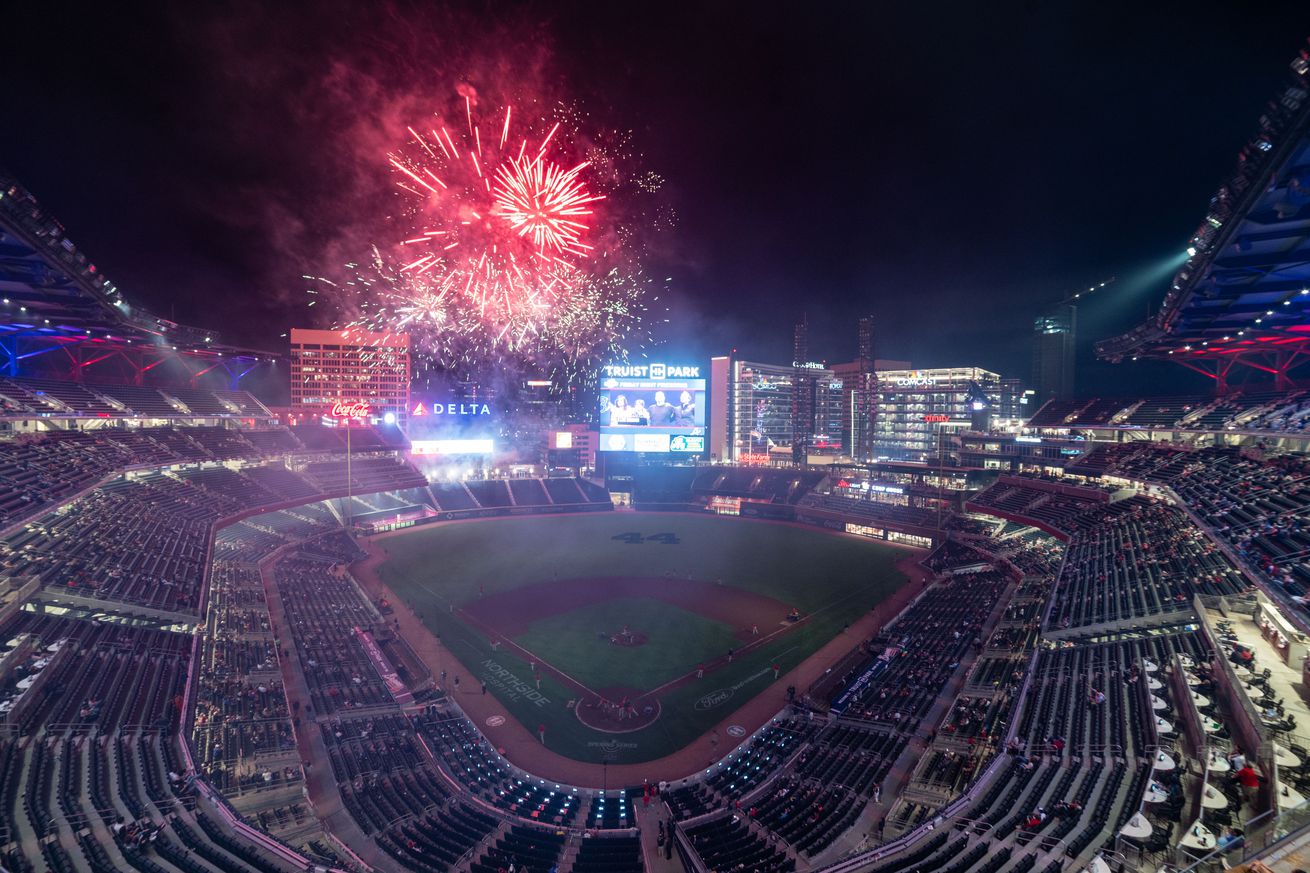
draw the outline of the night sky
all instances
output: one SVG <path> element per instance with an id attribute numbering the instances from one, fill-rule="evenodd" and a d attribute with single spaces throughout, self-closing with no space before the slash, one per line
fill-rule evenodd
<path id="1" fill-rule="evenodd" d="M 1094 364 L 1090 342 L 1130 327 L 1161 301 L 1172 268 L 1310 31 L 1307 3 L 1142 3 L 834 4 L 478 4 L 453 8 L 330 1 L 311 4 L 238 5 L 200 16 L 186 4 L 98 4 L 78 14 L 28 3 L 6 11 L 6 51 L 0 54 L 0 165 L 17 175 L 129 298 L 185 322 L 219 328 L 228 340 L 281 351 L 286 327 L 312 323 L 301 275 L 343 260 L 343 228 L 359 233 L 361 154 L 384 151 L 359 135 L 379 105 L 404 89 L 450 89 L 459 79 L 523 64 L 572 95 L 600 124 L 631 131 L 645 168 L 662 174 L 678 226 L 658 237 L 647 266 L 674 289 L 652 306 L 665 359 L 701 359 L 730 350 L 767 362 L 791 359 L 791 322 L 808 313 L 813 358 L 837 361 L 853 357 L 857 316 L 878 318 L 877 355 L 927 366 L 975 364 L 1027 379 L 1032 318 L 1041 306 L 1113 275 L 1119 282 L 1094 296 L 1080 312 L 1085 359 L 1079 392 L 1196 388 L 1186 372 L 1162 366 Z"/>

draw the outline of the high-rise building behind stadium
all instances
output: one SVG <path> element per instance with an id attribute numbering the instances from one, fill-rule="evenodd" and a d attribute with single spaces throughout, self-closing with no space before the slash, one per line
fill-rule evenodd
<path id="1" fill-rule="evenodd" d="M 872 458 L 873 421 L 876 415 L 877 383 L 876 370 L 881 369 L 909 369 L 910 362 L 877 361 L 875 357 L 874 320 L 870 315 L 858 320 L 857 356 L 853 361 L 832 365 L 833 376 L 842 383 L 843 394 L 841 440 L 843 455 L 862 462 Z"/>
<path id="2" fill-rule="evenodd" d="M 832 365 L 833 377 L 841 383 L 843 399 L 841 413 L 841 442 L 843 454 L 855 460 L 866 460 L 872 456 L 873 421 L 876 414 L 876 400 L 877 378 L 874 360 L 861 357 L 854 361 Z"/>
<path id="3" fill-rule="evenodd" d="M 1060 303 L 1049 308 L 1034 320 L 1032 383 L 1040 403 L 1051 399 L 1068 400 L 1074 396 L 1075 386 L 1075 350 L 1077 334 L 1077 306 L 1070 303 Z"/>
<path id="4" fill-rule="evenodd" d="M 864 316 L 858 320 L 858 335 L 857 358 L 861 360 L 873 361 L 874 357 L 874 320 L 872 316 Z"/>
<path id="5" fill-rule="evenodd" d="M 712 457 L 744 463 L 766 463 L 772 460 L 792 460 L 798 453 L 803 461 L 811 454 L 839 454 L 841 449 L 842 412 L 844 400 L 841 381 L 822 364 L 812 363 L 802 367 L 745 361 L 731 358 L 715 358 L 712 369 L 711 428 L 710 450 Z"/>
<path id="6" fill-rule="evenodd" d="M 794 340 L 792 364 L 793 368 L 791 399 L 791 438 L 792 460 L 797 463 L 804 463 L 816 436 L 827 436 L 819 433 L 814 423 L 816 408 L 819 403 L 819 381 L 809 363 L 808 319 L 804 317 L 794 326 Z"/>
<path id="7" fill-rule="evenodd" d="M 1002 378 L 999 374 L 976 367 L 955 367 L 919 370 L 887 370 L 877 372 L 877 414 L 874 420 L 873 451 L 875 459 L 928 462 L 950 453 L 942 445 L 943 438 L 954 431 L 987 428 L 978 419 L 984 412 L 989 422 L 1021 419 L 1029 410 L 1020 380 Z"/>
<path id="8" fill-rule="evenodd" d="M 290 340 L 290 385 L 292 414 L 299 419 L 332 414 L 333 406 L 367 403 L 372 418 L 381 419 L 391 412 L 402 429 L 408 420 L 411 381 L 409 335 L 402 333 L 374 333 L 362 331 L 318 330 L 292 328 Z"/>
<path id="9" fill-rule="evenodd" d="M 709 451 L 712 459 L 745 463 L 766 463 L 774 459 L 804 463 L 809 459 L 840 457 L 864 462 L 874 459 L 874 431 L 878 398 L 878 372 L 882 370 L 909 370 L 911 362 L 875 358 L 873 317 L 859 318 L 857 356 L 853 361 L 829 365 L 809 360 L 808 325 L 805 319 L 795 325 L 792 366 L 738 360 L 731 355 L 712 359 Z"/>

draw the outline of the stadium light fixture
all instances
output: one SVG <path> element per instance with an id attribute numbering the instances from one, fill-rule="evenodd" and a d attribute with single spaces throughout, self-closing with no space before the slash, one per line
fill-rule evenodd
<path id="1" fill-rule="evenodd" d="M 1197 249 L 1193 246 L 1189 246 L 1186 250 L 1188 257 L 1194 257 L 1197 253 Z"/>

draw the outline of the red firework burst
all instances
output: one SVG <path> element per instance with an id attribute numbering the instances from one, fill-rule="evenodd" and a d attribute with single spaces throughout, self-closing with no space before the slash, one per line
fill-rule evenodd
<path id="1" fill-rule="evenodd" d="M 538 139 L 533 133 L 547 126 L 539 120 L 523 124 L 523 135 L 513 135 L 514 108 L 506 107 L 499 131 L 485 142 L 470 98 L 463 97 L 467 135 L 452 135 L 449 124 L 440 118 L 425 134 L 409 126 L 413 148 L 389 155 L 399 187 L 414 197 L 416 232 L 401 244 L 426 248 L 421 256 L 406 260 L 402 270 L 417 277 L 427 277 L 445 293 L 461 294 L 503 335 L 540 334 L 543 319 L 552 308 L 567 307 L 579 281 L 579 260 L 587 257 L 592 247 L 585 240 L 593 213 L 592 204 L 605 198 L 588 190 L 585 173 L 590 163 L 583 161 L 569 168 L 550 154 L 561 138 L 559 121 Z"/>
<path id="2" fill-rule="evenodd" d="M 523 237 L 531 240 L 537 249 L 584 256 L 591 247 L 582 243 L 580 237 L 588 228 L 581 220 L 592 213 L 587 204 L 603 199 L 603 195 L 590 195 L 579 175 L 590 163 L 584 162 L 567 171 L 538 157 L 532 158 L 514 158 L 497 168 L 493 191 L 495 199 L 495 214 L 504 219 Z"/>

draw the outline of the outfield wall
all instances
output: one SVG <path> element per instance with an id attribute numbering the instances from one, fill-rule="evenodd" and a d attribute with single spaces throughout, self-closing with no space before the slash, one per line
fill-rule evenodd
<path id="1" fill-rule="evenodd" d="M 883 521 L 866 516 L 845 514 L 818 508 L 742 500 L 737 517 L 762 520 L 789 521 L 843 533 L 849 533 L 880 541 L 897 542 L 924 548 L 934 548 L 947 538 L 946 531 L 893 521 Z M 693 503 L 640 503 L 633 506 L 638 512 L 687 512 L 710 515 L 720 515 L 707 505 Z M 932 541 L 927 545 L 902 540 L 896 534 L 922 538 Z M 730 517 L 732 513 L 722 513 Z"/>

